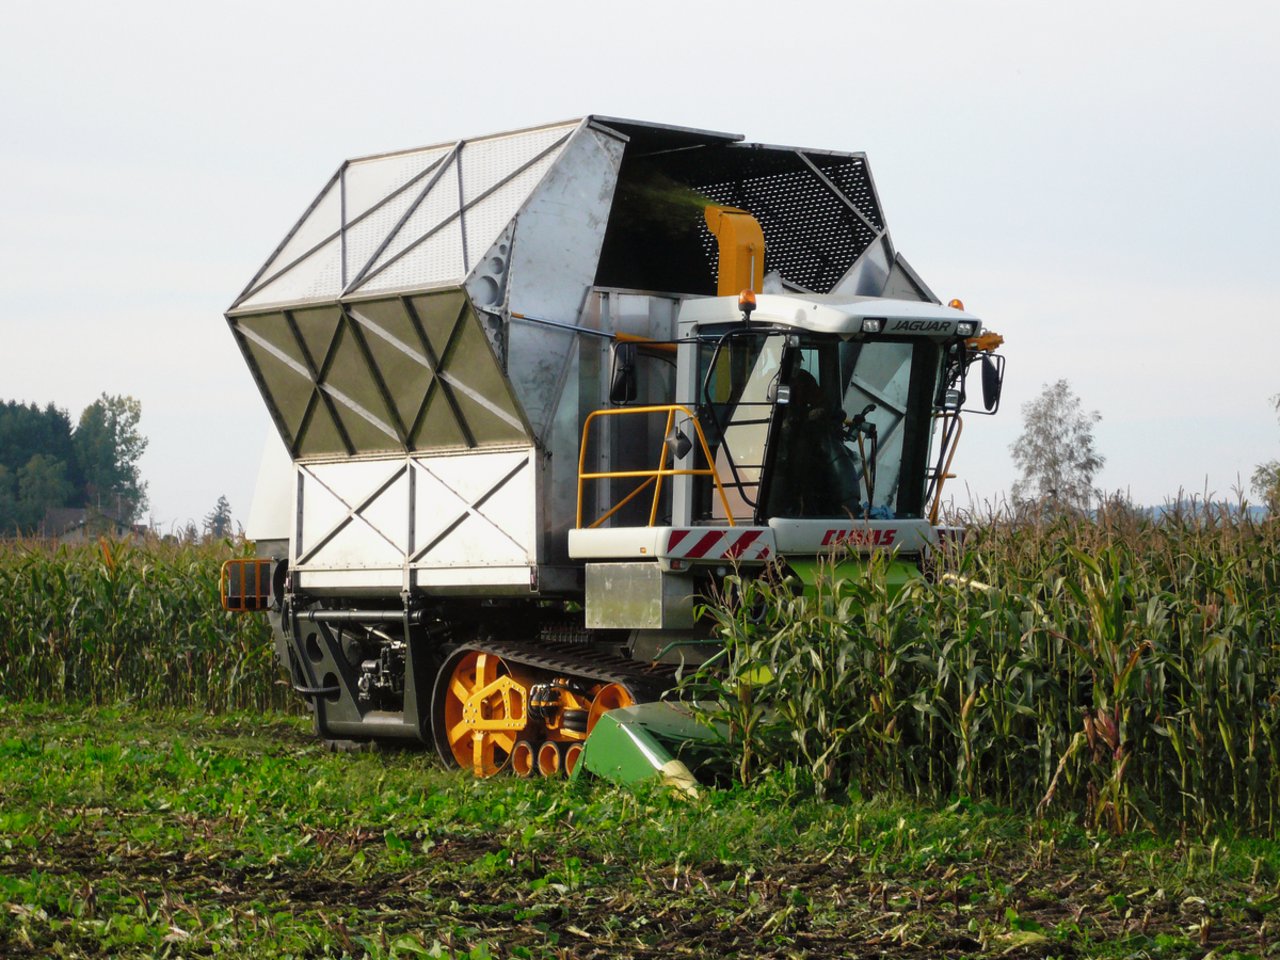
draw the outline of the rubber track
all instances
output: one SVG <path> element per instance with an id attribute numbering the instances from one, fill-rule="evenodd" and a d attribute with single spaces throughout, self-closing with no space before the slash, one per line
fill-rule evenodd
<path id="1" fill-rule="evenodd" d="M 466 642 L 459 648 L 494 654 L 510 661 L 555 673 L 607 683 L 619 683 L 627 687 L 639 702 L 658 699 L 663 692 L 675 686 L 675 668 L 667 664 L 651 665 L 625 658 L 597 652 L 573 643 L 533 644 L 506 641 L 479 641 Z"/>

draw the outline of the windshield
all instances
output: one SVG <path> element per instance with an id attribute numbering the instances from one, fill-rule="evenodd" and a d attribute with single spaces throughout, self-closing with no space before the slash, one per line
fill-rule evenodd
<path id="1" fill-rule="evenodd" d="M 933 399 L 938 374 L 939 348 L 929 340 L 841 340 L 835 337 L 799 336 L 792 332 L 751 331 L 703 344 L 700 368 L 702 420 L 731 512 L 737 521 L 764 520 L 770 517 L 891 519 L 921 516 Z M 704 517 L 725 518 L 724 504 L 703 485 Z"/>

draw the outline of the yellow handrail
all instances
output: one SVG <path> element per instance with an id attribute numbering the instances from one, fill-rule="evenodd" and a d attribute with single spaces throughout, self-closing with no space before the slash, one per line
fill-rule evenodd
<path id="1" fill-rule="evenodd" d="M 945 465 L 937 479 L 934 500 L 929 514 L 930 523 L 936 525 L 940 509 L 943 487 L 947 479 L 954 478 L 955 474 L 950 473 L 951 466 L 963 428 L 963 422 L 960 413 L 941 413 L 942 420 L 948 417 L 954 417 L 955 423 L 955 432 L 952 436 Z M 946 435 L 945 423 L 942 434 Z"/>
<path id="2" fill-rule="evenodd" d="M 271 560 L 252 558 L 232 558 L 222 564 L 219 581 L 220 599 L 222 608 L 231 612 L 247 612 L 265 609 L 270 599 L 271 579 Z"/>
<path id="3" fill-rule="evenodd" d="M 716 471 L 710 449 L 697 417 L 685 406 L 677 404 L 619 408 L 591 411 L 584 420 L 579 459 L 576 524 L 579 529 L 583 527 L 583 496 L 586 481 L 603 479 L 644 478 L 643 482 L 591 524 L 590 529 L 600 526 L 651 484 L 654 488 L 648 526 L 655 526 L 662 491 L 663 479 L 670 476 L 710 476 L 723 505 L 729 526 L 736 525 L 724 488 Z M 655 413 L 667 413 L 658 466 L 655 470 L 642 470 L 586 472 L 585 468 L 591 424 L 600 416 L 647 415 Z M 667 467 L 668 447 L 664 439 L 671 433 L 677 413 L 683 413 L 693 425 L 699 445 L 708 466 L 703 469 L 676 469 Z"/>

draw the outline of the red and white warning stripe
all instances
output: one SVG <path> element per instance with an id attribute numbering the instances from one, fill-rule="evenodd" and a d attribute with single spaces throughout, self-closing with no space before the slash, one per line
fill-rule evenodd
<path id="1" fill-rule="evenodd" d="M 709 561 L 728 560 L 758 561 L 768 559 L 773 553 L 773 532 L 767 528 L 729 528 L 719 529 L 697 528 L 673 528 L 668 533 L 664 550 L 660 554 L 665 558 Z"/>

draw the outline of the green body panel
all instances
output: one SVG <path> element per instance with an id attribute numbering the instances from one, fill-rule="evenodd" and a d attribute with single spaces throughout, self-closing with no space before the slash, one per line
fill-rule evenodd
<path id="1" fill-rule="evenodd" d="M 715 732 L 695 718 L 692 706 L 665 702 L 651 702 L 613 710 L 601 716 L 584 746 L 584 751 L 574 772 L 575 777 L 583 770 L 617 783 L 631 784 L 653 779 L 691 794 L 697 793 L 697 781 L 685 763 L 672 754 L 671 745 L 716 739 Z"/>
<path id="2" fill-rule="evenodd" d="M 833 564 L 830 559 L 821 557 L 807 558 L 787 557 L 787 564 L 802 582 L 806 595 L 812 595 L 820 574 L 826 578 L 843 579 L 857 577 L 866 569 L 869 559 L 861 557 L 849 557 Z M 892 559 L 885 564 L 885 577 L 891 597 L 895 594 L 908 583 L 921 577 L 920 567 L 914 562 Z"/>

